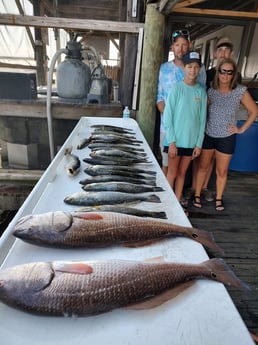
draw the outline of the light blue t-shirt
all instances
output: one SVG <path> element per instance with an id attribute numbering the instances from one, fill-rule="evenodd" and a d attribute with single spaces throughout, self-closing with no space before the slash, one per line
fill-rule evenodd
<path id="1" fill-rule="evenodd" d="M 172 61 L 170 61 L 163 63 L 160 67 L 158 84 L 157 93 L 157 103 L 163 100 L 166 104 L 166 102 L 171 86 L 184 79 L 185 73 L 182 67 L 178 66 Z M 198 76 L 197 80 L 206 90 L 206 72 L 204 66 L 202 66 Z M 164 133 L 165 132 L 163 120 L 163 115 L 161 112 L 161 118 L 160 131 Z"/>
<path id="2" fill-rule="evenodd" d="M 192 86 L 188 85 L 183 81 L 181 81 L 171 87 L 164 110 L 164 125 L 166 133 L 166 140 L 163 146 L 169 146 L 170 143 L 175 142 L 177 147 L 187 148 L 202 147 L 202 143 L 204 138 L 204 134 L 206 121 L 207 103 L 207 96 L 205 88 L 198 83 Z"/>

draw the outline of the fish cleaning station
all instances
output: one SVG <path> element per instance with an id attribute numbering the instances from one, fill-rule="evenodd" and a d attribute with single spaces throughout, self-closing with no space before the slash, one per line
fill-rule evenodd
<path id="1" fill-rule="evenodd" d="M 224 1 L 196 0 L 125 1 L 55 0 L 4 0 L 0 6 L 0 44 L 3 51 L 0 55 L 0 212 L 10 215 L 1 221 L 0 248 L 0 345 L 85 345 L 120 344 L 137 345 L 258 345 L 258 248 L 256 231 L 258 218 L 255 208 L 258 201 L 257 120 L 245 134 L 249 143 L 244 162 L 242 155 L 246 141 L 240 142 L 229 172 L 225 198 L 227 210 L 217 213 L 212 202 L 200 210 L 191 206 L 187 216 L 162 171 L 159 144 L 160 116 L 156 106 L 157 83 L 161 63 L 170 59 L 171 32 L 184 29 L 189 31 L 193 48 L 200 52 L 206 69 L 215 65 L 214 52 L 215 43 L 220 36 L 229 36 L 234 44 L 234 55 L 245 85 L 253 92 L 252 97 L 257 102 L 258 1 Z M 246 109 L 240 106 L 238 121 L 246 120 Z"/>

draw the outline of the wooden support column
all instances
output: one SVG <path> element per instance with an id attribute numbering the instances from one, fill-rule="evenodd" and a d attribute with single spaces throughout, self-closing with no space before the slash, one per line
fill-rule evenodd
<path id="1" fill-rule="evenodd" d="M 145 23 L 144 36 L 143 52 L 141 68 L 141 79 L 139 105 L 139 111 L 137 115 L 137 121 L 149 145 L 153 149 L 155 127 L 156 115 L 156 100 L 158 77 L 160 65 L 162 63 L 163 51 L 163 44 L 165 21 L 165 17 L 157 10 L 157 4 L 149 4 L 147 7 Z"/>

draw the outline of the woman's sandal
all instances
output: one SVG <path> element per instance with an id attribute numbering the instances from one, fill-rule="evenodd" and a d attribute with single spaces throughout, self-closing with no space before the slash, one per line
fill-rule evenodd
<path id="1" fill-rule="evenodd" d="M 223 200 L 221 199 L 215 199 L 215 210 L 218 211 L 224 211 L 225 209 L 223 202 Z"/>
<path id="2" fill-rule="evenodd" d="M 192 205 L 197 208 L 202 208 L 201 197 L 199 196 L 194 196 L 192 201 Z"/>

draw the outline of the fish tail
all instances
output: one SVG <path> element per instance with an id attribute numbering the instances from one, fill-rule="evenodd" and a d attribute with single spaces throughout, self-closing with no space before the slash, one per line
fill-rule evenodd
<path id="1" fill-rule="evenodd" d="M 152 194 L 148 196 L 146 200 L 147 201 L 155 203 L 161 203 L 161 202 L 160 198 L 156 195 L 154 194 Z"/>
<path id="2" fill-rule="evenodd" d="M 224 252 L 222 248 L 215 242 L 213 234 L 207 231 L 195 228 L 188 228 L 190 231 L 190 237 L 194 240 L 200 243 L 204 246 L 212 250 L 213 252 L 218 253 L 222 255 L 224 255 Z"/>
<path id="3" fill-rule="evenodd" d="M 160 187 L 156 186 L 158 187 L 154 186 L 153 191 L 156 192 L 160 192 L 165 190 L 161 187 Z"/>
<path id="4" fill-rule="evenodd" d="M 65 153 L 63 154 L 67 155 L 71 154 L 73 148 L 74 147 L 70 146 L 66 148 L 65 149 Z"/>
<path id="5" fill-rule="evenodd" d="M 167 219 L 167 216 L 165 212 L 161 211 L 162 212 L 151 212 L 151 216 L 154 218 Z"/>
<path id="6" fill-rule="evenodd" d="M 77 145 L 77 149 L 79 149 L 79 150 L 84 148 L 88 146 L 90 142 L 90 138 L 86 138 L 84 139 Z"/>
<path id="7" fill-rule="evenodd" d="M 142 173 L 149 175 L 156 176 L 156 172 L 154 171 L 147 171 L 149 170 L 145 171 Z"/>
<path id="8" fill-rule="evenodd" d="M 223 259 L 219 258 L 215 258 L 206 261 L 203 263 L 208 269 L 210 273 L 210 278 L 223 283 L 224 284 L 229 286 L 233 286 L 240 289 L 245 290 L 250 290 L 250 287 L 239 279 Z"/>

